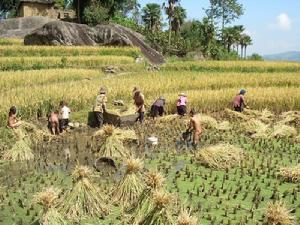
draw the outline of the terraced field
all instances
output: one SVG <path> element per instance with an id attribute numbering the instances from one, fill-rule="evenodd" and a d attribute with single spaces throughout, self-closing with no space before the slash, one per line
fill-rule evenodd
<path id="1" fill-rule="evenodd" d="M 19 40 L 0 40 L 0 136 L 0 224 L 46 224 L 50 217 L 50 224 L 141 224 L 272 224 L 272 215 L 282 215 L 286 220 L 278 224 L 300 224 L 300 112 L 300 64 L 284 62 L 212 62 L 170 61 L 161 67 L 159 71 L 151 71 L 147 63 L 136 63 L 135 58 L 140 55 L 139 50 L 128 48 L 23 46 Z M 37 115 L 44 117 L 63 100 L 67 101 L 72 111 L 71 121 L 85 123 L 100 85 L 107 88 L 110 109 L 113 100 L 122 99 L 127 105 L 131 105 L 133 86 L 139 86 L 145 95 L 148 110 L 155 99 L 162 95 L 167 99 L 167 116 L 155 120 L 147 119 L 145 123 L 119 129 L 108 127 L 103 132 L 84 126 L 72 130 L 63 136 L 55 137 L 49 134 L 42 119 L 37 120 Z M 171 114 L 176 112 L 176 100 L 179 92 L 187 92 L 190 107 L 195 107 L 204 130 L 196 152 L 181 140 L 181 133 L 186 130 L 189 117 L 180 118 Z M 19 131 L 26 136 L 17 135 L 5 127 L 8 110 L 13 104 L 19 108 L 19 115 L 27 124 Z M 241 87 L 247 90 L 246 97 L 251 109 L 241 114 L 230 111 L 232 99 Z M 116 169 L 105 166 L 97 172 L 93 167 L 97 157 L 111 157 L 116 163 Z M 158 138 L 158 145 L 152 146 L 146 141 L 151 135 Z M 107 73 L 107 67 L 113 68 L 116 73 Z M 37 194 L 44 191 L 44 195 Z"/>

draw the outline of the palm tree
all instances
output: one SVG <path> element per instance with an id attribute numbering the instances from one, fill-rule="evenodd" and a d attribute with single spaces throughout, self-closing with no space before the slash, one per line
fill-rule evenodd
<path id="1" fill-rule="evenodd" d="M 247 56 L 247 47 L 250 45 L 252 45 L 252 40 L 250 36 L 249 35 L 245 35 L 244 40 L 244 58 L 248 57 Z"/>
<path id="2" fill-rule="evenodd" d="M 172 32 L 173 31 L 175 31 L 176 35 L 178 35 L 180 31 L 180 29 L 185 20 L 187 16 L 186 14 L 186 10 L 180 6 L 176 6 L 174 9 L 174 13 L 173 18 L 171 25 Z"/>
<path id="3" fill-rule="evenodd" d="M 162 22 L 162 15 L 161 8 L 159 4 L 152 3 L 148 3 L 142 10 L 142 19 L 145 25 L 150 31 L 152 33 L 153 33 L 160 30 L 161 28 Z"/>
<path id="4" fill-rule="evenodd" d="M 168 0 L 167 3 L 168 1 L 168 5 L 167 7 L 165 3 L 164 2 L 163 7 L 165 10 L 169 20 L 169 47 L 171 44 L 172 26 L 172 22 L 174 18 L 175 5 L 181 1 L 179 0 Z"/>

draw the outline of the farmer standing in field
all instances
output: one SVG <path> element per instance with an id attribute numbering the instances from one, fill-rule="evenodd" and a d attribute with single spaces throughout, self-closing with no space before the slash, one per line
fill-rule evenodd
<path id="1" fill-rule="evenodd" d="M 177 111 L 178 115 L 183 116 L 187 115 L 186 114 L 187 108 L 186 109 L 187 99 L 187 95 L 185 93 L 181 93 L 180 92 L 179 97 L 177 101 Z"/>
<path id="2" fill-rule="evenodd" d="M 17 117 L 17 108 L 14 106 L 12 106 L 9 111 L 7 126 L 10 128 L 15 129 L 13 128 L 17 128 L 21 125 L 21 121 L 19 121 L 19 119 Z"/>
<path id="3" fill-rule="evenodd" d="M 240 112 L 242 112 L 245 106 L 246 108 L 247 106 L 245 100 L 245 99 L 244 95 L 246 94 L 246 90 L 242 89 L 241 89 L 238 95 L 236 95 L 233 101 L 233 106 L 235 111 Z"/>
<path id="4" fill-rule="evenodd" d="M 65 101 L 61 101 L 60 104 L 60 122 L 59 120 L 60 128 L 60 132 L 62 132 L 66 131 L 69 124 L 69 118 L 71 111 L 69 107 L 68 107 L 66 102 Z"/>
<path id="5" fill-rule="evenodd" d="M 56 109 L 56 111 L 52 111 L 50 114 L 49 119 L 48 117 L 49 127 L 53 135 L 58 135 L 60 134 L 59 129 L 59 113 Z"/>
<path id="6" fill-rule="evenodd" d="M 137 87 L 134 87 L 133 92 L 133 97 L 134 103 L 136 107 L 136 112 L 138 113 L 138 117 L 136 121 L 140 121 L 140 123 L 143 123 L 144 119 L 145 107 L 145 103 L 144 96 L 141 92 Z"/>
<path id="7" fill-rule="evenodd" d="M 196 112 L 195 109 L 191 109 L 190 114 L 190 122 L 189 127 L 187 131 L 188 132 L 192 132 L 193 134 L 193 140 L 192 144 L 194 149 L 196 150 L 200 137 L 200 136 L 202 132 L 201 124 L 199 120 L 196 116 Z"/>
<path id="8" fill-rule="evenodd" d="M 96 123 L 96 127 L 101 128 L 103 126 L 104 118 L 103 113 L 104 113 L 106 109 L 106 105 L 107 101 L 106 92 L 105 88 L 101 87 L 99 91 L 99 93 L 96 98 L 95 104 L 93 110 Z"/>

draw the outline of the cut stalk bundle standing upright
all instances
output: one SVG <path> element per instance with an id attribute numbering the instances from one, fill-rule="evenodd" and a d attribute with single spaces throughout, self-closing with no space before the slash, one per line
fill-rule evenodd
<path id="1" fill-rule="evenodd" d="M 91 181 L 92 170 L 85 166 L 76 166 L 72 174 L 73 180 L 73 185 L 72 189 L 67 192 L 63 200 L 60 205 L 61 212 L 69 219 L 73 221 L 78 222 L 87 217 L 103 217 L 108 214 L 108 209 L 106 205 L 103 197 L 100 191 Z"/>
<path id="2" fill-rule="evenodd" d="M 3 155 L 3 159 L 6 160 L 17 161 L 19 162 L 26 161 L 34 159 L 34 155 L 31 148 L 30 147 L 30 140 L 26 139 L 21 139 L 16 142 L 11 149 L 5 151 Z"/>
<path id="3" fill-rule="evenodd" d="M 57 203 L 59 191 L 56 189 L 52 187 L 51 187 L 41 192 L 34 196 L 34 203 L 39 204 L 43 206 L 43 214 L 41 219 L 40 220 L 40 225 L 67 225 L 67 223 L 63 217 L 55 208 Z"/>
<path id="4" fill-rule="evenodd" d="M 282 202 L 276 202 L 274 203 L 269 203 L 267 207 L 266 214 L 267 224 L 270 225 L 294 225 L 294 217 L 290 215 L 290 211 L 287 209 L 286 205 Z"/>
<path id="5" fill-rule="evenodd" d="M 112 197 L 114 202 L 118 204 L 122 204 L 125 207 L 127 207 L 134 203 L 138 198 L 143 190 L 144 186 L 144 184 L 142 180 L 142 176 L 141 171 L 143 168 L 143 164 L 139 159 L 135 159 L 131 158 L 125 161 L 126 170 L 123 178 L 119 181 L 117 185 L 113 190 L 111 194 Z"/>
<path id="6" fill-rule="evenodd" d="M 177 225 L 198 225 L 198 219 L 194 217 L 192 217 L 190 212 L 187 210 L 182 210 L 178 217 L 178 221 Z"/>
<path id="7" fill-rule="evenodd" d="M 127 157 L 130 155 L 129 150 L 125 148 L 124 144 L 126 141 L 133 140 L 137 140 L 137 136 L 133 130 L 122 130 L 118 128 L 116 128 L 112 125 L 105 125 L 102 129 L 94 133 L 93 137 L 94 139 L 98 137 L 100 138 L 100 148 L 98 152 L 98 153 L 101 157 L 122 158 Z"/>

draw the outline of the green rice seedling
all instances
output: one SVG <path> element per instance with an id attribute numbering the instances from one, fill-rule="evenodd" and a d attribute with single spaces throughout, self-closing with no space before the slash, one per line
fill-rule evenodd
<path id="1" fill-rule="evenodd" d="M 267 224 L 270 225 L 294 225 L 294 217 L 290 215 L 290 210 L 288 210 L 284 202 L 278 201 L 274 203 L 269 203 L 267 207 L 265 216 L 267 220 Z"/>
<path id="2" fill-rule="evenodd" d="M 130 219 L 132 221 L 142 215 L 146 214 L 150 209 L 152 205 L 152 201 L 154 192 L 161 189 L 163 186 L 165 182 L 165 178 L 159 173 L 155 171 L 151 171 L 146 174 L 145 173 L 145 178 L 144 180 L 146 185 L 144 189 L 137 200 L 129 207 L 126 211 L 131 214 Z"/>
<path id="3" fill-rule="evenodd" d="M 141 171 L 143 167 L 143 163 L 138 159 L 130 158 L 125 161 L 126 170 L 124 175 L 123 177 L 118 183 L 115 188 L 113 188 L 111 195 L 115 203 L 120 204 L 125 207 L 127 207 L 135 203 L 142 192 L 144 188 L 144 184 L 142 180 L 142 176 Z"/>
<path id="4" fill-rule="evenodd" d="M 274 126 L 274 130 L 272 134 L 272 137 L 278 138 L 282 138 L 293 137 L 297 135 L 297 131 L 296 128 L 282 124 L 279 124 Z"/>
<path id="5" fill-rule="evenodd" d="M 8 160 L 16 162 L 16 161 L 20 162 L 25 161 L 32 160 L 34 159 L 34 155 L 31 148 L 30 147 L 31 142 L 27 139 L 21 139 L 16 142 L 11 149 L 5 151 L 3 155 L 3 159 L 6 160 Z"/>
<path id="6" fill-rule="evenodd" d="M 280 168 L 279 176 L 280 174 L 280 176 L 284 181 L 291 182 L 295 183 L 300 182 L 300 163 L 299 165 L 290 167 L 284 167 Z"/>
<path id="7" fill-rule="evenodd" d="M 59 192 L 58 190 L 52 187 L 49 188 L 35 195 L 33 202 L 37 204 L 39 204 L 43 206 L 43 213 L 42 217 L 39 221 L 41 225 L 66 225 L 68 224 L 63 217 L 57 210 L 55 207 L 57 203 Z"/>
<path id="8" fill-rule="evenodd" d="M 98 154 L 102 157 L 121 158 L 128 157 L 130 154 L 127 148 L 124 147 L 124 142 L 130 140 L 135 140 L 138 138 L 133 130 L 122 130 L 118 128 L 116 128 L 112 125 L 105 125 L 101 130 L 94 133 L 93 137 L 100 137 L 100 148 L 98 152 Z"/>
<path id="9" fill-rule="evenodd" d="M 149 212 L 137 218 L 133 224 L 136 225 L 172 225 L 174 224 L 174 220 L 172 216 L 172 206 L 173 196 L 170 194 L 166 192 L 162 191 L 156 191 L 153 195 L 153 205 L 149 211 Z"/>
<path id="10" fill-rule="evenodd" d="M 83 219 L 87 217 L 103 217 L 108 214 L 108 209 L 106 205 L 103 197 L 100 190 L 96 186 L 96 185 L 91 182 L 92 171 L 89 167 L 83 166 L 79 166 L 77 165 L 74 170 L 72 174 L 73 181 L 73 185 L 72 189 L 67 192 L 64 197 L 60 204 L 59 208 L 62 214 L 72 221 L 79 222 Z"/>
<path id="11" fill-rule="evenodd" d="M 178 217 L 178 220 L 177 225 L 198 225 L 198 219 L 195 217 L 191 216 L 191 212 L 185 209 L 183 209 L 180 213 Z"/>
<path id="12" fill-rule="evenodd" d="M 202 164 L 211 168 L 220 169 L 227 169 L 240 165 L 242 160 L 243 160 L 244 156 L 243 150 L 240 148 L 229 144 L 223 143 L 215 145 L 211 146 L 210 146 L 199 150 L 196 155 L 196 159 Z"/>

